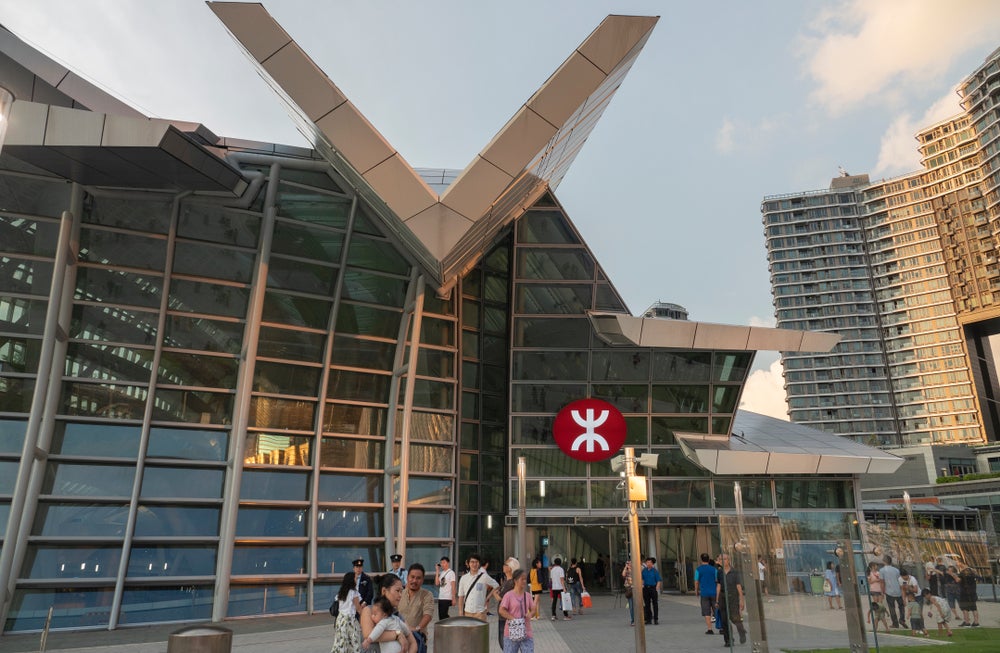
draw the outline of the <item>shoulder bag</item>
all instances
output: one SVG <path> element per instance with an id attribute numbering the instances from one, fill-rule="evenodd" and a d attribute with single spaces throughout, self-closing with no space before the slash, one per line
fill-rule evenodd
<path id="1" fill-rule="evenodd" d="M 510 619 L 507 620 L 508 634 L 508 638 L 514 642 L 519 642 L 527 639 L 526 626 L 526 617 L 527 613 L 526 600 L 526 593 L 522 598 L 523 602 L 522 609 L 522 617 Z"/>

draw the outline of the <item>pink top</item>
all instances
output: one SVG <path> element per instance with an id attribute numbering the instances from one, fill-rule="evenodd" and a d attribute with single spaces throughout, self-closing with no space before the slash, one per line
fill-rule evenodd
<path id="1" fill-rule="evenodd" d="M 513 618 L 525 618 L 527 639 L 533 638 L 533 633 L 530 615 L 534 609 L 534 601 L 532 596 L 528 591 L 519 596 L 515 591 L 509 591 L 503 597 L 500 603 L 500 607 L 504 608 Z M 505 624 L 504 637 L 509 637 L 509 621 Z"/>
<path id="2" fill-rule="evenodd" d="M 869 591 L 881 593 L 884 592 L 883 581 L 882 583 L 881 577 L 877 570 L 874 570 L 869 573 L 868 578 Z"/>

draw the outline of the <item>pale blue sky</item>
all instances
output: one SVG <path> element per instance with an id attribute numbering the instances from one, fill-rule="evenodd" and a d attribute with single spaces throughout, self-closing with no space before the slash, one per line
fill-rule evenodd
<path id="1" fill-rule="evenodd" d="M 607 13 L 662 16 L 644 50 L 556 193 L 634 314 L 658 299 L 684 304 L 693 320 L 734 324 L 771 323 L 773 316 L 759 206 L 764 195 L 825 188 L 839 167 L 883 178 L 914 170 L 919 166 L 913 136 L 916 130 L 959 111 L 953 88 L 1000 44 L 1000 3 L 991 0 L 703 1 L 506 1 L 264 0 L 264 6 L 413 166 L 463 168 Z M 274 95 L 257 76 L 223 26 L 201 0 L 0 0 L 0 21 L 25 40 L 153 116 L 200 122 L 221 136 L 305 145 Z M 783 417 L 772 368 L 758 372 L 745 393 L 744 406 Z M 767 367 L 777 356 L 759 356 L 758 367 Z"/>

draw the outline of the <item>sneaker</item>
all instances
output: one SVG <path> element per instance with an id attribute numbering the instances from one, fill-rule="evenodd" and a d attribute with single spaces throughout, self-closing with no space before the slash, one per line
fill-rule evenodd
<path id="1" fill-rule="evenodd" d="M 705 631 L 706 636 L 707 635 L 713 635 L 715 634 L 713 630 L 711 629 L 709 629 Z"/>
<path id="2" fill-rule="evenodd" d="M 963 622 L 959 624 L 959 626 L 964 627 L 970 627 L 970 624 L 967 622 L 963 621 Z"/>
<path id="3" fill-rule="evenodd" d="M 731 644 L 729 641 L 725 641 L 723 645 L 723 646 L 727 648 L 731 648 Z"/>
<path id="4" fill-rule="evenodd" d="M 554 621 L 556 620 L 556 618 L 553 614 L 553 616 L 551 616 L 551 620 Z"/>
<path id="5" fill-rule="evenodd" d="M 978 627 L 981 625 L 977 622 L 975 622 L 971 624 L 971 627 Z"/>
<path id="6" fill-rule="evenodd" d="M 563 617 L 563 620 L 572 620 L 572 617 L 567 615 Z"/>

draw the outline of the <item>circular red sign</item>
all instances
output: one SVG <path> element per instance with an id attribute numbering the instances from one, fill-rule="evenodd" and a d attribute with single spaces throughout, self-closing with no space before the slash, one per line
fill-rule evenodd
<path id="1" fill-rule="evenodd" d="M 581 399 L 568 404 L 559 411 L 553 423 L 553 432 L 556 442 L 562 451 L 572 458 L 586 462 L 595 462 L 605 460 L 614 456 L 624 444 L 626 435 L 626 423 L 620 411 L 611 404 L 602 400 L 594 399 Z"/>

